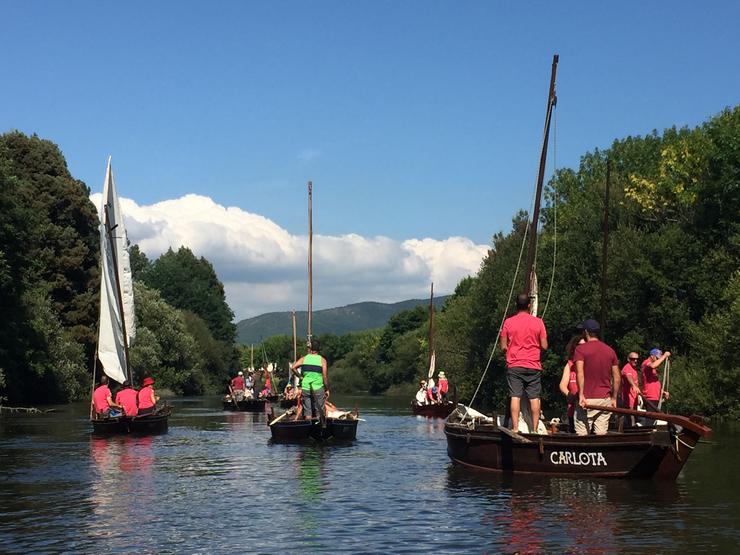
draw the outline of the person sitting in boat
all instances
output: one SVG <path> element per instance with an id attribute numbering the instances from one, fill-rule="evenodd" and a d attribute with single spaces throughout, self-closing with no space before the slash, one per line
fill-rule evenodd
<path id="1" fill-rule="evenodd" d="M 328 371 L 326 359 L 319 354 L 320 346 L 318 340 L 313 340 L 309 347 L 309 353 L 302 357 L 291 366 L 292 371 L 300 367 L 302 372 L 301 393 L 302 416 L 305 420 L 325 414 L 325 401 L 329 394 Z"/>
<path id="2" fill-rule="evenodd" d="M 120 405 L 113 401 L 111 392 L 108 386 L 108 378 L 106 375 L 102 375 L 98 386 L 93 393 L 92 402 L 95 414 L 99 417 L 103 417 L 112 416 L 110 417 L 120 416 L 122 407 Z"/>
<path id="3" fill-rule="evenodd" d="M 139 415 L 144 415 L 153 413 L 156 409 L 156 404 L 159 399 L 155 394 L 153 386 L 155 382 L 154 382 L 153 378 L 146 376 L 142 382 L 142 387 L 138 393 L 138 399 Z"/>
<path id="4" fill-rule="evenodd" d="M 126 380 L 122 383 L 122 387 L 116 394 L 115 402 L 121 406 L 125 415 L 128 416 L 136 416 L 138 413 L 138 403 L 137 405 L 138 392 L 134 389 L 130 387 L 130 382 Z"/>
<path id="5" fill-rule="evenodd" d="M 245 385 L 244 394 L 247 399 L 252 399 L 254 396 L 254 385 L 255 381 L 253 371 L 245 378 Z"/>
<path id="6" fill-rule="evenodd" d="M 283 393 L 284 397 L 286 400 L 290 400 L 294 398 L 295 392 L 293 387 L 291 383 L 288 383 L 285 388 Z"/>
<path id="7" fill-rule="evenodd" d="M 575 365 L 573 359 L 575 350 L 578 345 L 586 342 L 581 336 L 574 336 L 568 343 L 566 347 L 566 351 L 568 359 L 564 367 L 559 387 L 560 391 L 565 395 L 567 402 L 568 432 L 575 433 L 575 407 L 578 402 L 578 389 Z"/>
<path id="8" fill-rule="evenodd" d="M 542 366 L 540 360 L 541 351 L 548 348 L 547 332 L 541 319 L 530 314 L 530 306 L 531 300 L 529 294 L 523 293 L 516 298 L 516 314 L 506 319 L 502 328 L 500 341 L 502 351 L 506 352 L 507 379 L 511 401 L 510 410 L 513 430 L 518 431 L 522 395 L 526 394 L 530 402 L 532 421 L 536 430 L 539 422 L 541 403 L 540 404 Z"/>
<path id="9" fill-rule="evenodd" d="M 641 371 L 643 383 L 643 400 L 645 410 L 654 412 L 658 412 L 661 396 L 661 382 L 657 370 L 671 355 L 670 351 L 663 352 L 658 348 L 653 348 L 650 352 L 650 356 L 641 363 Z M 663 391 L 663 399 L 669 399 L 669 391 Z"/>
<path id="10" fill-rule="evenodd" d="M 245 381 L 243 372 L 239 371 L 237 376 L 233 377 L 230 383 L 231 389 L 236 398 L 237 401 L 241 401 L 244 397 L 245 391 Z"/>
<path id="11" fill-rule="evenodd" d="M 438 375 L 438 401 L 443 402 L 447 401 L 449 386 L 447 378 L 444 371 L 440 371 Z"/>
<path id="12" fill-rule="evenodd" d="M 611 412 L 595 409 L 586 409 L 586 405 L 616 407 L 621 379 L 617 356 L 613 349 L 600 340 L 600 325 L 596 320 L 587 319 L 577 327 L 582 330 L 585 343 L 577 346 L 574 355 L 579 393 L 579 405 L 576 410 L 575 430 L 578 435 L 587 435 L 592 432 L 597 435 L 603 435 L 607 433 Z"/>
<path id="13" fill-rule="evenodd" d="M 417 405 L 422 406 L 427 404 L 427 389 L 425 380 L 420 380 L 420 387 L 416 394 L 415 398 Z"/>
<path id="14" fill-rule="evenodd" d="M 269 372 L 266 364 L 265 366 L 264 374 L 265 378 L 263 388 L 260 392 L 258 397 L 262 398 L 270 396 L 272 394 L 271 379 Z"/>

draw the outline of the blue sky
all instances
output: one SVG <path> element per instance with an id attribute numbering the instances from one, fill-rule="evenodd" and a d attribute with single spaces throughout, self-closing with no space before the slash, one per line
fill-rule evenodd
<path id="1" fill-rule="evenodd" d="M 305 181 L 315 183 L 315 230 L 330 235 L 386 236 L 393 239 L 467 237 L 477 244 L 488 244 L 493 233 L 508 229 L 515 210 L 528 207 L 537 167 L 552 53 L 559 53 L 557 128 L 557 165 L 574 166 L 585 151 L 609 146 L 614 139 L 675 125 L 695 125 L 740 100 L 738 2 L 515 2 L 327 1 L 212 2 L 0 1 L 0 73 L 0 132 L 15 129 L 50 139 L 61 146 L 74 176 L 100 191 L 108 154 L 112 154 L 120 193 L 143 206 L 193 193 L 266 217 L 293 234 L 305 233 Z"/>

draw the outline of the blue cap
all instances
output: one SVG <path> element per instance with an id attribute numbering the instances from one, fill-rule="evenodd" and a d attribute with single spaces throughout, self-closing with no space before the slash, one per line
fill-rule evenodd
<path id="1" fill-rule="evenodd" d="M 577 329 L 581 330 L 585 330 L 589 332 L 596 332 L 600 331 L 600 326 L 598 322 L 594 319 L 588 319 L 583 322 L 577 325 Z"/>
<path id="2" fill-rule="evenodd" d="M 661 350 L 657 348 L 653 348 L 650 352 L 649 354 L 652 356 L 654 356 L 658 357 L 662 356 L 662 352 Z"/>

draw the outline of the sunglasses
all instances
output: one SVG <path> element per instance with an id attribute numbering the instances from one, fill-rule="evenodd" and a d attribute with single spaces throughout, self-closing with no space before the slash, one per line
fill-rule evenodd
<path id="1" fill-rule="evenodd" d="M 635 358 L 631 357 L 627 359 L 630 361 L 637 361 L 638 359 L 639 358 Z"/>

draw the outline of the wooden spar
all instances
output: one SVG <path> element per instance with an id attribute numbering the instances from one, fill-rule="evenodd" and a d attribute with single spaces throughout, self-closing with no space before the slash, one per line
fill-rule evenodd
<path id="1" fill-rule="evenodd" d="M 533 294 L 533 286 L 535 271 L 536 250 L 537 242 L 537 231 L 546 161 L 552 112 L 557 102 L 555 89 L 557 66 L 559 57 L 556 53 L 553 57 L 545 123 L 543 142 L 536 188 L 534 209 L 530 223 L 529 234 L 529 241 L 525 271 L 525 292 L 531 295 Z"/>
<path id="2" fill-rule="evenodd" d="M 293 363 L 298 359 L 297 354 L 297 341 L 296 318 L 296 313 L 294 309 L 291 316 L 292 318 L 292 328 L 293 350 Z"/>
<path id="3" fill-rule="evenodd" d="M 707 436 L 711 434 L 711 429 L 684 416 L 662 413 L 663 412 L 640 411 L 630 409 L 607 406 L 593 405 L 587 404 L 584 408 L 591 410 L 604 411 L 625 415 L 642 417 L 654 420 L 661 420 L 675 424 L 692 431 L 703 437 Z"/>
<path id="4" fill-rule="evenodd" d="M 115 277 L 116 292 L 120 315 L 121 319 L 125 361 L 126 365 L 126 373 L 130 385 L 133 385 L 132 375 L 129 360 L 129 351 L 127 331 L 121 289 L 119 279 L 117 253 L 113 241 L 112 233 L 116 226 L 110 227 L 108 207 L 107 202 L 104 206 L 105 224 L 106 233 L 110 243 L 111 255 Z"/>
<path id="5" fill-rule="evenodd" d="M 251 344 L 250 357 L 250 372 L 254 370 L 253 357 L 253 352 L 254 348 L 253 344 Z"/>
<path id="6" fill-rule="evenodd" d="M 609 205 L 610 183 L 610 161 L 607 157 L 606 164 L 606 178 L 605 185 L 604 208 L 602 231 L 602 256 L 601 289 L 601 309 L 600 318 L 601 334 L 601 340 L 605 342 L 605 332 L 607 325 L 607 301 L 606 297 L 607 287 L 607 265 L 608 247 L 609 225 Z"/>
<path id="7" fill-rule="evenodd" d="M 434 351 L 434 321 L 433 288 L 433 281 L 431 287 L 430 299 L 429 312 L 429 333 L 428 339 L 429 347 L 429 352 L 428 369 L 431 365 L 431 361 L 432 355 Z"/>
<path id="8" fill-rule="evenodd" d="M 308 183 L 308 241 L 308 293 L 307 326 L 307 338 L 308 346 L 311 347 L 312 333 L 312 248 L 313 244 L 312 223 L 312 183 L 310 180 Z"/>

